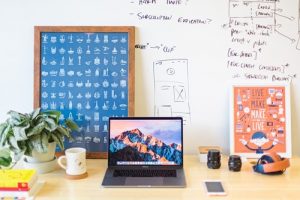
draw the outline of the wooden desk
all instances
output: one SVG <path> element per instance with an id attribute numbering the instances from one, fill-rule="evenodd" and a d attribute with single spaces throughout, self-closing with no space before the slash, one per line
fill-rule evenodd
<path id="1" fill-rule="evenodd" d="M 223 160 L 221 168 L 216 170 L 208 169 L 205 164 L 201 163 L 196 155 L 188 155 L 184 157 L 184 165 L 187 184 L 186 188 L 106 188 L 101 188 L 101 184 L 107 165 L 107 160 L 88 160 L 87 163 L 89 176 L 85 179 L 79 180 L 69 180 L 64 178 L 64 171 L 60 169 L 48 174 L 40 175 L 38 179 L 47 181 L 36 197 L 37 200 L 44 199 L 54 200 L 55 199 L 90 199 L 129 200 L 136 199 L 140 200 L 161 199 L 167 200 L 186 199 L 190 200 L 211 199 L 272 199 L 300 199 L 300 158 L 295 158 L 291 160 L 291 166 L 283 175 L 271 176 L 258 174 L 253 172 L 250 163 L 243 163 L 242 172 L 229 172 L 227 165 L 227 159 Z M 208 179 L 218 179 L 222 180 L 228 195 L 225 197 L 208 197 L 202 181 Z"/>

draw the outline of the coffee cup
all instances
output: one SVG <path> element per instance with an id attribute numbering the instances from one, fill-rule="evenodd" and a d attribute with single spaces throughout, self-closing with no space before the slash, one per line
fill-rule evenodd
<path id="1" fill-rule="evenodd" d="M 62 168 L 66 170 L 66 174 L 69 175 L 81 175 L 86 173 L 86 149 L 77 147 L 75 148 L 70 148 L 65 151 L 65 155 L 59 157 L 58 159 L 58 163 Z"/>

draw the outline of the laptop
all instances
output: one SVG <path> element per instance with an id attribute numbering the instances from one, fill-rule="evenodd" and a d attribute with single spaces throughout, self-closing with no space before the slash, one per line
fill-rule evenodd
<path id="1" fill-rule="evenodd" d="M 186 183 L 183 168 L 183 121 L 181 117 L 134 117 L 118 118 L 114 117 L 109 119 L 109 136 L 108 159 L 108 166 L 102 184 L 103 187 L 185 187 Z"/>

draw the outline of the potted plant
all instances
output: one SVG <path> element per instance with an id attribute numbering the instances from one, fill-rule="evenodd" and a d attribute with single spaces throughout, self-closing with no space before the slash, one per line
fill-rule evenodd
<path id="1" fill-rule="evenodd" d="M 40 168 L 41 173 L 52 170 L 47 168 L 47 163 L 52 165 L 56 164 L 55 153 L 56 144 L 61 148 L 59 149 L 64 150 L 64 138 L 72 139 L 70 133 L 74 130 L 78 130 L 78 126 L 73 121 L 68 119 L 63 121 L 60 121 L 61 112 L 53 110 L 47 111 L 43 111 L 39 108 L 28 114 L 24 114 L 13 111 L 8 111 L 9 118 L 4 123 L 0 124 L 0 148 L 8 148 L 13 154 L 14 161 L 18 161 L 24 154 L 25 158 L 24 161 L 25 165 L 29 163 L 32 168 Z M 41 167 L 45 167 L 45 171 L 41 171 Z M 7 152 L 6 155 L 6 162 L 7 160 Z M 35 166 L 34 164 L 38 165 L 40 166 Z"/>

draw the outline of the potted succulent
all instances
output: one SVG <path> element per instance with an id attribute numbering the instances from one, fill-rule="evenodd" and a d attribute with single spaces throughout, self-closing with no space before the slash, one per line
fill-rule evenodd
<path id="1" fill-rule="evenodd" d="M 47 162 L 53 166 L 55 162 L 55 149 L 57 144 L 62 151 L 64 148 L 64 138 L 72 139 L 70 133 L 74 130 L 78 130 L 78 126 L 73 121 L 68 119 L 63 121 L 60 121 L 61 112 L 53 110 L 43 111 L 39 108 L 38 108 L 29 114 L 24 114 L 13 111 L 8 111 L 9 118 L 4 123 L 0 124 L 0 150 L 1 148 L 3 153 L 0 152 L 0 161 L 5 164 L 10 160 L 7 154 L 7 148 L 13 153 L 13 159 L 16 161 L 20 160 L 24 154 L 24 164 L 30 164 L 30 168 L 40 168 L 41 173 L 52 170 L 47 166 Z M 45 170 L 42 169 L 44 166 Z M 1 156 L 1 154 L 6 156 Z"/>

